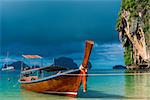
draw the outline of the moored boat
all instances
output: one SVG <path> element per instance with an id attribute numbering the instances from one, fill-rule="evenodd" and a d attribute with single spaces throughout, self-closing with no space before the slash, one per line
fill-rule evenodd
<path id="1" fill-rule="evenodd" d="M 9 60 L 8 56 L 9 58 L 9 52 L 7 52 L 7 55 L 5 59 L 4 58 L 4 63 L 1 69 L 1 71 L 10 71 L 15 70 L 15 67 L 9 64 L 8 65 Z"/>
<path id="2" fill-rule="evenodd" d="M 1 68 L 1 71 L 6 71 L 11 70 L 15 70 L 15 68 L 13 66 L 5 65 Z"/>
<path id="3" fill-rule="evenodd" d="M 88 62 L 91 52 L 94 42 L 92 41 L 86 41 L 85 52 L 84 58 L 82 63 L 80 67 L 78 68 L 71 69 L 67 70 L 61 67 L 56 66 L 52 66 L 37 68 L 26 70 L 21 71 L 21 73 L 19 81 L 21 83 L 21 87 L 31 91 L 42 93 L 47 93 L 64 95 L 73 96 L 77 96 L 77 94 L 81 84 L 83 84 L 83 91 L 86 92 L 87 71 L 88 69 L 87 64 L 88 66 Z M 24 55 L 25 58 L 42 58 L 41 56 L 35 55 Z M 45 72 L 47 73 L 44 73 Z"/>

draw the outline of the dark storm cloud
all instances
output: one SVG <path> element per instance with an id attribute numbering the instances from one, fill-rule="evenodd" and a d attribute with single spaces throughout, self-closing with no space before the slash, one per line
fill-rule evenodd
<path id="1" fill-rule="evenodd" d="M 63 45 L 77 42 L 78 43 L 87 39 L 91 39 L 94 40 L 98 43 L 113 42 L 117 42 L 118 40 L 117 34 L 115 30 L 115 23 L 117 16 L 118 11 L 119 9 L 120 1 L 103 1 L 99 0 L 101 1 L 93 1 L 88 2 L 84 1 L 73 2 L 67 1 L 56 1 L 58 2 L 52 1 L 28 1 L 20 2 L 16 1 L 12 2 L 8 1 L 2 3 L 2 11 L 1 18 L 2 16 L 1 29 L 2 27 L 1 34 L 2 35 L 1 39 L 3 51 L 8 50 L 6 49 L 11 49 L 15 46 L 21 50 L 22 50 L 22 47 L 26 47 L 26 49 L 30 47 L 35 47 L 35 49 L 40 48 L 48 49 L 49 51 L 53 48 L 57 49 L 58 48 L 53 46 L 60 46 L 62 49 L 61 50 L 65 53 L 66 52 L 63 48 L 67 48 L 67 45 Z M 79 51 L 76 49 L 72 46 L 73 47 L 68 47 L 70 48 L 72 52 Z M 47 52 L 46 50 L 43 52 Z M 40 50 L 41 52 L 41 49 L 37 49 Z"/>

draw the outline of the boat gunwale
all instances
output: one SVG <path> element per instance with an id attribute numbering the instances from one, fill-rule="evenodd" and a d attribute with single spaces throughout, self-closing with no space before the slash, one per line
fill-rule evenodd
<path id="1" fill-rule="evenodd" d="M 20 82 L 22 84 L 30 84 L 39 82 L 46 81 L 46 80 L 54 78 L 65 75 L 66 74 L 78 71 L 80 71 L 80 69 L 73 69 L 62 73 L 53 75 L 46 77 L 36 80 L 28 81 L 20 81 L 20 79 L 17 81 Z"/>

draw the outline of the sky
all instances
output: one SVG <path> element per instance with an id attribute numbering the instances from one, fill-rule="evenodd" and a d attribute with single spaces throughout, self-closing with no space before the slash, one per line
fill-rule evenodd
<path id="1" fill-rule="evenodd" d="M 118 34 L 116 30 L 115 31 L 115 26 L 119 9 L 120 9 L 120 5 L 121 1 L 119 0 L 80 0 L 76 1 L 72 0 L 43 0 L 45 1 L 39 0 L 30 0 L 32 1 L 25 0 L 21 1 L 15 0 L 7 0 L 5 1 L 1 1 L 0 6 L 0 11 L 1 9 L 0 16 L 1 20 L 0 21 L 0 40 L 1 46 L 0 44 L 1 49 L 0 55 L 6 55 L 6 52 L 9 51 L 11 55 L 30 54 L 40 54 L 46 56 L 69 55 L 69 54 L 83 52 L 84 46 L 84 41 L 88 39 L 94 40 L 96 44 L 95 49 L 97 45 L 100 49 L 102 45 L 109 44 L 113 46 L 112 44 L 116 44 L 120 45 L 118 38 Z"/>

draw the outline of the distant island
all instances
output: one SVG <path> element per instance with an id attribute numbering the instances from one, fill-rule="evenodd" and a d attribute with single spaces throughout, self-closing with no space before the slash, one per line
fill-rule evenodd
<path id="1" fill-rule="evenodd" d="M 64 70 L 69 69 L 77 69 L 78 67 L 78 66 L 74 61 L 73 59 L 66 57 L 58 57 L 60 58 L 55 58 L 53 64 L 47 66 L 56 67 L 56 69 L 61 68 L 66 69 Z M 13 66 L 15 70 L 17 70 L 21 71 L 21 66 L 22 67 L 24 67 L 22 69 L 30 69 L 36 67 L 36 68 L 43 67 L 48 67 L 46 66 L 33 65 L 31 66 L 30 64 L 30 66 L 25 63 L 26 62 L 21 61 L 17 61 L 15 62 L 14 62 L 8 65 L 9 66 Z M 91 64 L 89 61 L 88 64 L 90 64 L 89 66 L 90 68 Z"/>
<path id="2" fill-rule="evenodd" d="M 128 68 L 134 68 L 139 69 L 143 68 L 145 69 L 150 67 L 149 65 L 150 61 L 150 0 L 122 0 L 122 2 L 119 14 L 118 16 L 116 28 L 119 33 L 119 37 L 125 50 L 124 54 L 125 64 L 127 67 Z"/>

